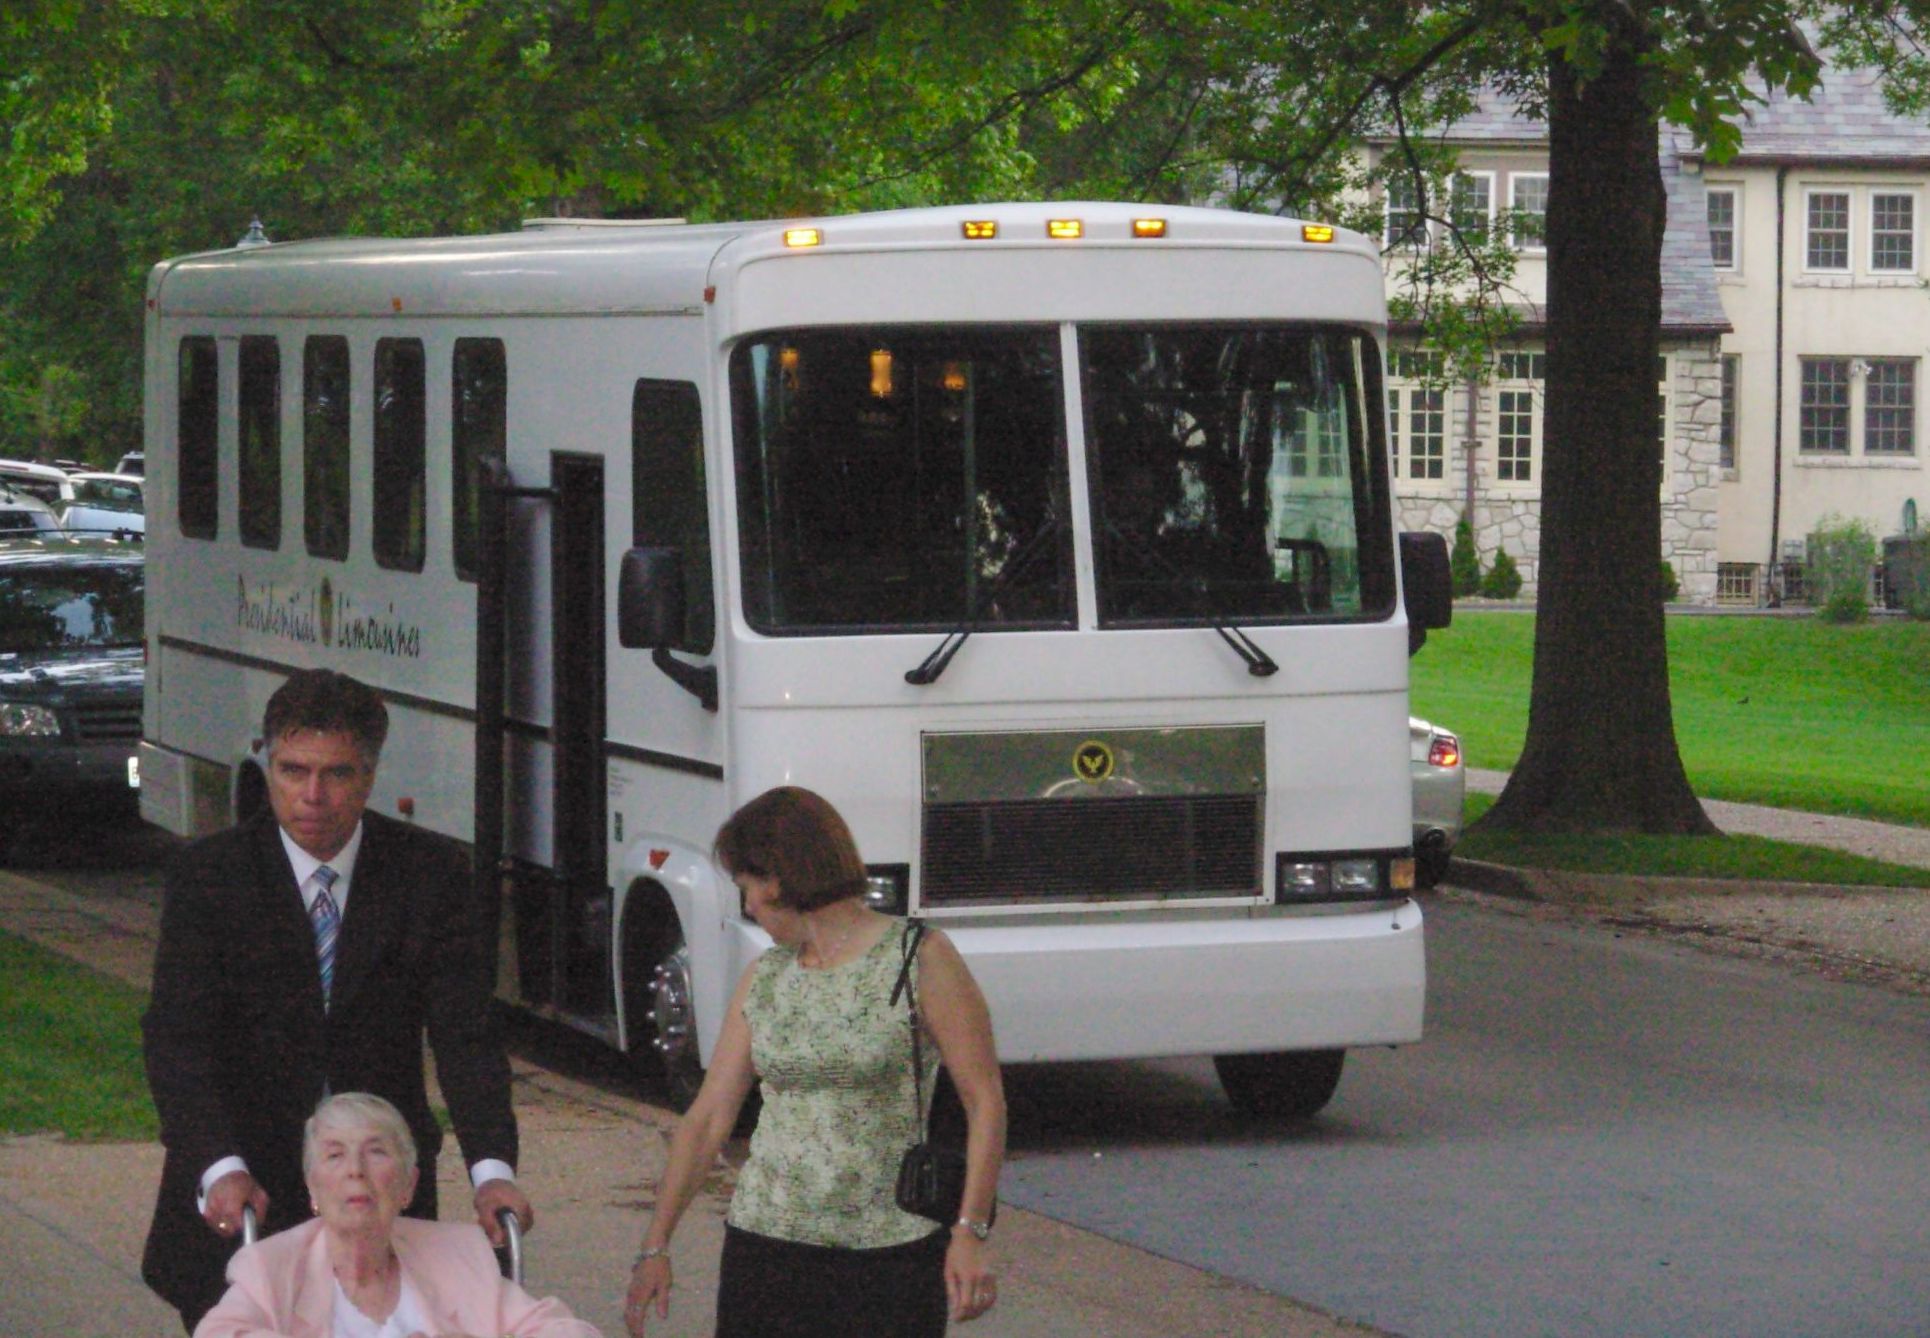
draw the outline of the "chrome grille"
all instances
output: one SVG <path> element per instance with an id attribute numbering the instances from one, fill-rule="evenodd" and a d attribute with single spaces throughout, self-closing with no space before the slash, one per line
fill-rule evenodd
<path id="1" fill-rule="evenodd" d="M 1249 794 L 1024 800 L 927 805 L 923 817 L 922 902 L 927 905 L 1258 896 L 1262 890 L 1263 796 Z"/>
<path id="2" fill-rule="evenodd" d="M 140 700 L 88 703 L 73 708 L 75 735 L 78 743 L 139 742 L 142 730 L 142 706 Z"/>

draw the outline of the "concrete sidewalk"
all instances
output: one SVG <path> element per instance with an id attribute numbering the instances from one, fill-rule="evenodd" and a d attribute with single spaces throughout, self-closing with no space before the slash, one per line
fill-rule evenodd
<path id="1" fill-rule="evenodd" d="M 137 1265 L 161 1161 L 153 1144 L 78 1145 L 47 1137 L 0 1139 L 0 1249 L 6 1261 L 0 1291 L 0 1338 L 132 1338 L 181 1334 L 178 1320 L 140 1282 Z M 515 1097 L 525 1147 L 519 1174 L 539 1212 L 528 1242 L 527 1283 L 534 1292 L 559 1295 L 610 1338 L 622 1336 L 621 1297 L 676 1118 L 667 1111 L 581 1083 L 518 1059 Z M 1248 1338 L 1356 1338 L 1377 1332 L 1019 1209 L 1006 1208 L 994 1239 L 1002 1296 L 994 1312 L 959 1332 L 985 1338 L 1060 1338 L 1068 1334 L 1143 1338 L 1178 1333 Z M 0 927 L 145 989 L 159 911 L 124 897 L 75 895 L 28 878 L 0 872 Z M 680 1228 L 674 1247 L 678 1286 L 670 1320 L 649 1333 L 684 1338 L 710 1333 L 717 1258 L 733 1169 L 721 1164 Z M 444 1204 L 466 1200 L 449 1155 L 442 1163 Z"/>

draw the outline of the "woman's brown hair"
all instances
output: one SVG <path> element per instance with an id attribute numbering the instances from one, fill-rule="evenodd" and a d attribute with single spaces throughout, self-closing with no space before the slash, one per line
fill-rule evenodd
<path id="1" fill-rule="evenodd" d="M 820 795 L 801 787 L 788 786 L 771 789 L 744 804 L 721 826 L 714 844 L 715 857 L 728 873 L 778 879 L 777 904 L 796 911 L 810 911 L 865 892 L 866 872 L 850 829 L 834 807 Z"/>

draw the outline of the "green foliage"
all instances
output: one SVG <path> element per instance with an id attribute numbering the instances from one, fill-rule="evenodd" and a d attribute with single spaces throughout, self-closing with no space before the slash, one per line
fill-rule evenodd
<path id="1" fill-rule="evenodd" d="M 1824 517 L 1806 540 L 1805 590 L 1823 619 L 1835 623 L 1858 622 L 1869 616 L 1868 589 L 1877 549 L 1874 533 L 1863 520 L 1830 514 Z"/>
<path id="2" fill-rule="evenodd" d="M 1480 583 L 1480 592 L 1484 597 L 1501 600 L 1513 599 L 1521 590 L 1522 580 L 1517 565 L 1505 549 L 1497 549 L 1494 562 Z"/>
<path id="3" fill-rule="evenodd" d="M 1921 780 L 1930 745 L 1930 623 L 1886 619 L 1840 628 L 1810 618 L 1671 616 L 1665 619 L 1675 735 L 1695 793 L 1711 797 L 1930 826 L 1930 789 Z M 1457 610 L 1452 630 L 1430 636 L 1426 652 L 1410 662 L 1413 711 L 1460 734 L 1472 766 L 1507 770 L 1517 763 L 1525 740 L 1537 618 L 1525 612 Z M 1617 747 L 1618 739 L 1604 735 L 1602 747 Z"/>
<path id="4" fill-rule="evenodd" d="M 145 994 L 23 940 L 0 933 L 0 1068 L 8 1077 L 0 1087 L 0 1135 L 52 1131 L 76 1139 L 152 1139 L 158 1131 L 142 1067 L 139 1021 Z"/>
<path id="5" fill-rule="evenodd" d="M 1482 572 L 1470 521 L 1465 516 L 1456 523 L 1450 559 L 1451 591 L 1456 598 L 1464 598 L 1478 594 L 1482 581 Z"/>
<path id="6" fill-rule="evenodd" d="M 1659 590 L 1661 602 L 1666 603 L 1675 601 L 1680 589 L 1679 580 L 1671 563 L 1665 559 L 1660 564 Z"/>

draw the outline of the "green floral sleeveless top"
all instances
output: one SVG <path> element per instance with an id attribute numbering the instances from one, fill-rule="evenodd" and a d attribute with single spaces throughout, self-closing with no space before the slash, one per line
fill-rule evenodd
<path id="1" fill-rule="evenodd" d="M 894 1007 L 890 996 L 902 964 L 903 922 L 891 926 L 870 950 L 852 961 L 826 970 L 801 967 L 796 949 L 775 945 L 758 960 L 743 1008 L 751 1032 L 753 1066 L 762 1080 L 763 1106 L 727 1216 L 740 1229 L 791 1241 L 851 1248 L 876 1248 L 908 1243 L 936 1231 L 937 1224 L 895 1206 L 896 1171 L 905 1149 L 920 1138 L 920 1121 L 914 1116 L 912 1062 L 907 1004 L 902 994 Z M 936 1051 L 926 1038 L 926 1102 L 935 1076 Z"/>

